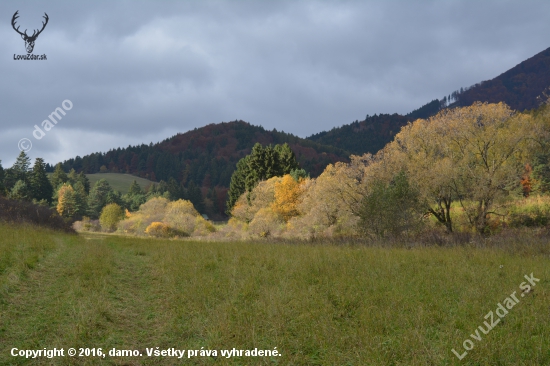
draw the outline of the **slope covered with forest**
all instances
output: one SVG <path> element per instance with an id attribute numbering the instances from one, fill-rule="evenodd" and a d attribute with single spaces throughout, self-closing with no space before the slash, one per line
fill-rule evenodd
<path id="1" fill-rule="evenodd" d="M 469 106 L 478 101 L 492 103 L 504 102 L 513 109 L 521 111 L 534 109 L 540 106 L 550 93 L 550 47 L 491 80 L 481 82 L 471 86 L 457 90 L 439 100 L 435 99 L 423 106 L 404 116 L 397 114 L 390 115 L 386 114 L 368 116 L 362 121 L 358 121 L 315 134 L 308 137 L 310 140 L 324 144 L 336 146 L 356 154 L 362 154 L 366 152 L 375 153 L 392 140 L 394 135 L 408 122 L 421 118 L 426 119 L 436 114 L 443 108 L 451 108 L 461 106 Z"/>
<path id="2" fill-rule="evenodd" d="M 238 160 L 249 154 L 253 145 L 258 142 L 263 145 L 288 143 L 298 159 L 300 166 L 313 176 L 318 176 L 329 163 L 348 160 L 349 152 L 331 146 L 327 146 L 289 134 L 275 130 L 269 131 L 260 126 L 255 126 L 243 121 L 235 121 L 227 123 L 212 124 L 173 136 L 159 143 L 114 149 L 104 153 L 94 153 L 86 156 L 69 159 L 62 163 L 65 172 L 71 169 L 88 174 L 101 172 L 128 173 L 155 181 L 174 179 L 186 185 L 190 182 L 202 187 L 209 188 L 217 186 L 227 187 Z"/>
<path id="3" fill-rule="evenodd" d="M 461 92 L 457 91 L 450 106 L 468 106 L 477 101 L 492 103 L 504 102 L 513 109 L 521 111 L 537 108 L 545 99 L 543 93 L 550 85 L 550 48 L 549 48 L 524 61 L 493 79 L 476 84 L 469 88 Z"/>
<path id="4" fill-rule="evenodd" d="M 374 154 L 392 140 L 394 135 L 409 121 L 409 118 L 398 114 L 379 114 L 381 115 L 368 116 L 362 121 L 357 121 L 340 127 L 336 127 L 329 131 L 324 131 L 308 137 L 309 140 L 322 144 L 334 146 L 358 155 L 369 152 Z"/>

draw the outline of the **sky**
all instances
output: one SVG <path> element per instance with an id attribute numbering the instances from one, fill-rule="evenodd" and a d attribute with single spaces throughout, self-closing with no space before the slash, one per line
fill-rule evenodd
<path id="1" fill-rule="evenodd" d="M 408 113 L 436 98 L 440 99 L 458 89 L 495 77 L 550 46 L 550 2 L 534 0 L 493 0 L 277 1 L 270 0 L 182 1 L 59 1 L 1 1 L 0 6 L 0 159 L 4 168 L 10 167 L 22 148 L 33 159 L 41 157 L 51 164 L 70 158 L 130 145 L 161 141 L 174 135 L 210 124 L 240 120 L 304 137 L 380 113 Z M 47 60 L 13 60 L 19 55 L 27 55 L 24 41 L 12 27 L 11 20 L 17 10 L 16 27 L 30 35 L 42 26 L 44 12 L 49 16 L 47 25 L 37 38 L 32 55 L 46 55 Z M 60 118 L 46 131 L 42 125 L 56 109 Z M 43 132 L 35 132 L 35 125 Z"/>

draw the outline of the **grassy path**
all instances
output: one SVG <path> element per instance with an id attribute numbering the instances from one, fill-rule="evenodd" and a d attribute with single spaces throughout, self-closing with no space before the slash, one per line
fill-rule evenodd
<path id="1" fill-rule="evenodd" d="M 0 358 L 0 364 L 23 364 L 27 362 L 24 358 L 1 359 L 7 356 L 12 346 L 20 349 L 63 348 L 95 347 L 125 349 L 140 349 L 158 339 L 159 321 L 159 295 L 153 288 L 154 282 L 151 276 L 150 257 L 127 247 L 115 246 L 109 238 L 97 237 L 85 240 L 78 237 L 60 236 L 55 239 L 55 248 L 47 254 L 18 286 L 6 302 L 0 307 L 0 313 L 3 331 L 0 335 L 0 342 L 4 348 Z M 34 360 L 31 364 L 117 364 L 117 360 L 84 358 L 80 359 L 58 358 Z M 125 358 L 123 364 L 131 359 Z"/>

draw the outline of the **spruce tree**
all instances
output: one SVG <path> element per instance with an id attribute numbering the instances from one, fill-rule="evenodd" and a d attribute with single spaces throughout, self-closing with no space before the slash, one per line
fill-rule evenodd
<path id="1" fill-rule="evenodd" d="M 73 169 L 72 168 L 67 176 L 67 181 L 70 185 L 74 187 L 74 186 L 78 180 L 78 177 L 76 171 Z"/>
<path id="2" fill-rule="evenodd" d="M 132 183 L 130 186 L 128 191 L 128 195 L 132 196 L 140 194 L 142 194 L 142 191 L 140 186 L 135 179 Z"/>
<path id="3" fill-rule="evenodd" d="M 88 197 L 88 213 L 90 217 L 94 218 L 98 218 L 103 208 L 109 201 L 113 201 L 112 193 L 110 196 L 109 194 L 113 191 L 111 187 L 105 179 L 101 179 L 96 182 L 93 188 L 92 188 Z"/>
<path id="4" fill-rule="evenodd" d="M 22 180 L 18 180 L 14 185 L 10 191 L 8 195 L 10 199 L 30 201 L 32 198 L 31 191 L 26 182 Z"/>
<path id="5" fill-rule="evenodd" d="M 50 203 L 52 202 L 53 188 L 49 179 L 46 172 L 46 166 L 42 158 L 36 158 L 30 177 L 30 186 L 33 199 L 40 201 L 44 200 Z"/>
<path id="6" fill-rule="evenodd" d="M 88 195 L 90 191 L 90 182 L 88 178 L 84 173 L 85 172 L 80 172 L 77 177 L 77 182 L 83 183 L 82 184 L 86 195 Z"/>
<path id="7" fill-rule="evenodd" d="M 289 174 L 294 170 L 299 169 L 299 165 L 297 161 L 296 157 L 293 151 L 292 151 L 287 143 L 281 145 L 276 145 L 275 149 L 278 153 L 279 171 L 278 175 L 282 175 Z"/>
<path id="8" fill-rule="evenodd" d="M 228 192 L 228 197 L 226 207 L 226 213 L 230 216 L 230 212 L 234 206 L 238 199 L 246 190 L 246 176 L 250 173 L 250 169 L 248 163 L 250 159 L 250 155 L 248 155 L 238 161 L 236 168 L 234 172 L 231 177 L 230 186 Z"/>
<path id="9" fill-rule="evenodd" d="M 191 181 L 188 186 L 187 192 L 187 196 L 195 208 L 199 213 L 203 213 L 204 211 L 204 201 L 200 187 L 199 187 L 192 181 Z"/>
<path id="10" fill-rule="evenodd" d="M 87 211 L 88 207 L 87 201 L 88 197 L 84 186 L 81 181 L 77 181 L 74 186 L 75 210 L 76 215 L 81 217 L 87 215 Z"/>
<path id="11" fill-rule="evenodd" d="M 300 168 L 295 155 L 287 144 L 277 145 L 274 147 L 268 146 L 264 148 L 261 144 L 257 143 L 253 147 L 251 153 L 242 159 L 237 164 L 237 168 L 232 175 L 228 195 L 227 208 L 226 213 L 229 214 L 240 196 L 246 192 L 250 192 L 260 181 L 269 179 L 275 176 L 282 176 Z"/>
<path id="12" fill-rule="evenodd" d="M 21 151 L 14 164 L 10 169 L 11 180 L 12 179 L 14 183 L 20 180 L 24 182 L 28 185 L 29 181 L 30 163 L 30 159 L 24 151 Z"/>
<path id="13" fill-rule="evenodd" d="M 58 163 L 55 167 L 52 175 L 50 179 L 53 189 L 57 191 L 61 185 L 67 182 L 68 182 L 68 177 L 64 170 L 63 169 L 61 163 Z"/>

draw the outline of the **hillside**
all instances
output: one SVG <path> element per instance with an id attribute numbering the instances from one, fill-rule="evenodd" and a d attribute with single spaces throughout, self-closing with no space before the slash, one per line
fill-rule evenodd
<path id="1" fill-rule="evenodd" d="M 327 164 L 347 160 L 350 152 L 330 146 L 324 146 L 318 143 L 275 130 L 269 131 L 260 126 L 254 126 L 243 121 L 236 121 L 227 123 L 212 124 L 173 136 L 159 143 L 114 149 L 104 153 L 96 153 L 68 160 L 62 163 L 65 170 L 74 169 L 78 172 L 83 171 L 87 174 L 103 172 L 131 174 L 154 181 L 174 179 L 185 184 L 192 181 L 199 186 L 208 187 L 221 186 L 228 187 L 232 173 L 238 160 L 250 153 L 252 147 L 257 141 L 263 145 L 288 143 L 296 155 L 301 166 L 313 176 L 319 175 Z"/>
<path id="2" fill-rule="evenodd" d="M 356 154 L 362 154 L 366 152 L 375 153 L 392 140 L 394 135 L 409 121 L 413 121 L 419 118 L 428 118 L 434 115 L 442 108 L 450 108 L 460 106 L 468 106 L 477 101 L 492 103 L 505 102 L 513 109 L 521 111 L 537 108 L 545 98 L 544 94 L 550 94 L 550 47 L 491 80 L 481 82 L 470 87 L 459 89 L 440 100 L 436 99 L 404 116 L 397 114 L 391 115 L 387 114 L 368 116 L 362 121 L 358 121 L 315 134 L 306 138 L 322 144 L 332 145 Z"/>
<path id="3" fill-rule="evenodd" d="M 375 153 L 392 140 L 394 135 L 409 121 L 409 118 L 398 114 L 379 114 L 381 115 L 368 116 L 362 121 L 357 121 L 340 127 L 336 127 L 327 132 L 321 132 L 308 137 L 309 140 L 322 144 L 331 145 L 349 151 L 354 154 L 360 155 L 367 152 Z"/>
<path id="4" fill-rule="evenodd" d="M 549 48 L 522 62 L 516 66 L 493 79 L 479 83 L 461 92 L 455 92 L 455 96 L 450 106 L 467 106 L 476 101 L 493 103 L 504 102 L 513 109 L 521 111 L 533 109 L 538 107 L 542 101 L 540 98 L 545 90 L 550 86 L 550 48 Z"/>
<path id="5" fill-rule="evenodd" d="M 73 158 L 62 163 L 64 170 L 74 169 L 78 172 L 82 171 L 88 175 L 98 173 L 122 173 L 129 174 L 157 182 L 162 180 L 166 182 L 173 179 L 183 187 L 201 187 L 203 198 L 215 197 L 214 210 L 208 214 L 223 213 L 227 190 L 231 176 L 239 159 L 249 154 L 253 145 L 258 142 L 264 145 L 288 143 L 295 154 L 301 166 L 313 177 L 318 176 L 328 164 L 348 160 L 350 153 L 338 148 L 324 145 L 275 130 L 269 131 L 259 126 L 254 126 L 243 121 L 235 121 L 227 123 L 212 124 L 173 136 L 159 143 L 114 149 L 104 153 L 95 153 L 82 157 Z M 130 177 L 129 182 L 134 179 Z"/>
<path id="6" fill-rule="evenodd" d="M 86 175 L 88 178 L 92 187 L 95 183 L 101 179 L 106 179 L 109 183 L 111 187 L 116 190 L 122 193 L 122 194 L 126 194 L 130 186 L 135 179 L 142 189 L 144 189 L 154 182 L 149 180 L 132 175 L 128 174 L 114 173 L 98 173 L 96 174 L 88 174 Z"/>

